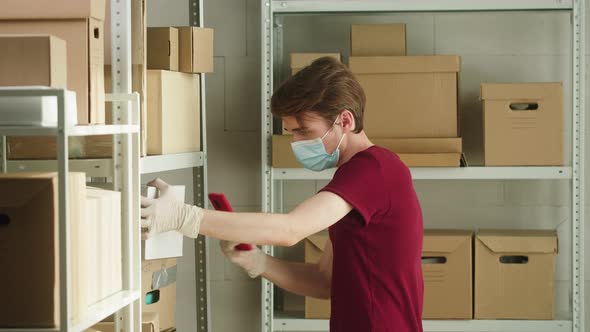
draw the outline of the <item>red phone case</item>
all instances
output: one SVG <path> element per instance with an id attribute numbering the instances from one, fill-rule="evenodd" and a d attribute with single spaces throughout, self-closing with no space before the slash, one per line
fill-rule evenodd
<path id="1" fill-rule="evenodd" d="M 229 202 L 224 194 L 220 193 L 209 193 L 208 197 L 214 208 L 214 209 L 219 211 L 234 212 Z M 247 251 L 252 250 L 252 245 L 248 244 L 240 243 L 235 248 L 240 251 Z"/>

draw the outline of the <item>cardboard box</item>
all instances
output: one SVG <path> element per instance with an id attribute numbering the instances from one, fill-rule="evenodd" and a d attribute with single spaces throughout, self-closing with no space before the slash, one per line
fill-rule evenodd
<path id="1" fill-rule="evenodd" d="M 460 60 L 458 56 L 405 56 L 392 57 L 382 56 L 380 57 L 349 57 L 349 66 L 363 88 L 367 98 L 364 119 L 364 129 L 369 137 L 408 138 L 418 137 L 433 138 L 459 137 L 457 102 L 457 85 Z"/>
<path id="2" fill-rule="evenodd" d="M 147 28 L 147 69 L 157 69 L 175 71 L 179 71 L 179 34 L 178 29 L 171 27 L 156 27 L 151 28 Z"/>
<path id="3" fill-rule="evenodd" d="M 475 319 L 524 319 L 549 320 L 554 318 L 554 278 L 555 262 L 558 249 L 558 239 L 555 231 L 518 231 L 482 230 L 475 237 Z"/>
<path id="4" fill-rule="evenodd" d="M 293 75 L 299 71 L 303 68 L 311 64 L 315 60 L 324 57 L 332 57 L 341 62 L 341 55 L 338 53 L 291 53 L 290 58 L 290 64 L 292 75 Z"/>
<path id="5" fill-rule="evenodd" d="M 200 78 L 199 74 L 191 74 L 167 71 L 153 70 L 148 70 L 147 83 L 148 92 L 147 96 L 148 106 L 147 124 L 148 138 L 148 155 L 155 155 L 200 151 Z"/>
<path id="6" fill-rule="evenodd" d="M 156 260 L 142 261 L 142 313 L 157 313 L 159 317 L 160 328 L 162 331 L 176 326 L 176 285 L 175 280 L 169 280 L 164 287 L 160 287 L 161 278 L 158 278 L 166 269 L 176 269 L 176 259 L 163 259 L 161 260 Z M 169 278 L 173 273 L 168 274 Z"/>
<path id="7" fill-rule="evenodd" d="M 160 332 L 159 317 L 157 313 L 151 313 L 144 312 L 142 315 L 142 327 L 141 332 Z M 114 325 L 114 321 L 103 321 L 93 326 L 93 330 L 94 329 L 101 332 L 115 332 Z"/>
<path id="8" fill-rule="evenodd" d="M 66 44 L 64 40 L 51 35 L 5 35 L 0 37 L 0 48 L 2 51 L 0 54 L 0 86 L 47 86 L 57 88 L 67 88 Z"/>
<path id="9" fill-rule="evenodd" d="M 2 3 L 3 8 L 0 12 L 0 20 L 29 20 L 52 19 L 60 19 L 87 18 L 92 17 L 103 21 L 105 17 L 105 0 L 3 0 Z"/>
<path id="10" fill-rule="evenodd" d="M 87 216 L 89 224 L 89 229 L 94 230 L 90 234 L 88 242 L 90 246 L 89 254 L 86 259 L 92 261 L 91 274 L 95 278 L 87 278 L 92 281 L 89 286 L 92 290 L 91 303 L 94 303 L 113 294 L 122 289 L 122 249 L 120 244 L 116 239 L 121 239 L 121 193 L 119 192 L 88 187 L 86 196 Z"/>
<path id="11" fill-rule="evenodd" d="M 562 83 L 523 83 L 519 84 L 481 84 L 481 97 L 483 101 L 484 137 L 484 161 L 486 166 L 560 166 L 564 164 L 563 153 L 563 100 Z"/>
<path id="12" fill-rule="evenodd" d="M 92 16 L 91 18 L 59 20 L 44 20 L 34 21 L 22 20 L 0 21 L 0 34 L 49 34 L 65 40 L 67 57 L 67 88 L 75 92 L 77 97 L 77 110 L 78 124 L 103 124 L 105 120 L 105 111 L 103 59 L 103 21 Z"/>
<path id="13" fill-rule="evenodd" d="M 425 230 L 422 257 L 422 267 L 424 282 L 424 298 L 423 319 L 472 319 L 472 246 L 473 232 L 458 230 Z"/>
<path id="14" fill-rule="evenodd" d="M 57 151 L 56 138 L 52 136 L 24 136 L 20 137 L 7 137 L 7 159 L 12 160 L 47 160 L 56 159 Z M 70 137 L 68 141 L 69 156 L 71 159 L 92 158 L 103 158 L 111 156 L 112 138 L 109 136 L 88 136 L 84 137 Z M 88 140 L 92 144 L 87 144 Z"/>
<path id="15" fill-rule="evenodd" d="M 305 239 L 305 263 L 318 263 L 322 255 L 329 238 L 328 234 L 322 233 L 318 233 Z M 329 319 L 331 310 L 330 300 L 320 299 L 309 297 L 305 297 L 305 318 L 312 319 Z"/>
<path id="16" fill-rule="evenodd" d="M 291 135 L 272 135 L 272 167 L 281 168 L 301 168 L 303 167 L 296 159 L 292 151 L 291 144 L 293 136 Z"/>
<path id="17" fill-rule="evenodd" d="M 461 167 L 462 153 L 402 153 L 397 155 L 407 167 Z"/>
<path id="18" fill-rule="evenodd" d="M 181 72 L 192 73 L 208 73 L 213 72 L 213 52 L 214 30 L 210 28 L 190 27 L 178 27 L 179 37 L 179 68 Z"/>
<path id="19" fill-rule="evenodd" d="M 351 56 L 406 56 L 406 24 L 353 24 L 351 27 Z"/>
<path id="20" fill-rule="evenodd" d="M 59 275 L 58 262 L 59 248 L 57 240 L 58 236 L 58 179 L 56 173 L 19 173 L 17 174 L 0 174 L 0 222 L 2 229 L 0 236 L 0 266 L 9 267 L 10 272 L 0 274 L 0 283 L 5 286 L 0 304 L 0 327 L 29 328 L 54 328 L 59 322 Z M 77 264 L 81 259 L 76 254 L 79 244 L 74 234 L 78 233 L 77 222 L 83 219 L 85 188 L 85 173 L 70 173 L 68 193 L 70 204 L 69 214 L 71 231 L 71 249 L 73 254 L 70 258 L 70 263 L 73 287 L 78 287 L 81 281 L 80 276 L 86 265 Z M 72 292 L 72 318 L 77 317 L 83 311 L 81 294 Z"/>
<path id="21" fill-rule="evenodd" d="M 174 258 L 183 256 L 183 234 L 177 231 L 170 231 L 168 232 L 160 233 L 153 236 L 146 240 L 142 240 L 142 251 L 144 260 L 149 260 L 170 258 Z M 185 202 L 185 185 L 172 185 L 170 189 L 175 198 L 181 202 Z M 149 198 L 155 198 L 159 196 L 158 190 L 154 187 L 144 186 L 146 187 L 142 187 L 142 196 Z"/>
<path id="22" fill-rule="evenodd" d="M 422 153 L 462 153 L 462 139 L 460 138 L 369 138 L 374 144 L 385 148 L 393 152 L 401 154 Z"/>

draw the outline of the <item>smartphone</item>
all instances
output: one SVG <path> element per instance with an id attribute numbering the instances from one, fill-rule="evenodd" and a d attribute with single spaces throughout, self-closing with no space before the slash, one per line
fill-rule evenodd
<path id="1" fill-rule="evenodd" d="M 209 193 L 208 197 L 215 210 L 230 212 L 234 212 L 229 202 L 224 194 L 220 193 Z M 247 244 L 241 243 L 236 246 L 235 249 L 241 251 L 247 251 L 252 250 L 252 244 Z"/>

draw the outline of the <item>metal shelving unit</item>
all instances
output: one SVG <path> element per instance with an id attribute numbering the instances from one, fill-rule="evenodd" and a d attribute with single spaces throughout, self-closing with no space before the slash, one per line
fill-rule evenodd
<path id="1" fill-rule="evenodd" d="M 334 174 L 334 169 L 318 173 L 300 169 L 284 169 L 271 167 L 271 139 L 273 132 L 273 119 L 270 109 L 270 100 L 274 88 L 275 68 L 281 68 L 283 44 L 282 14 L 312 14 L 317 15 L 410 12 L 559 11 L 571 12 L 572 46 L 572 137 L 572 164 L 565 167 L 474 167 L 452 168 L 412 168 L 412 175 L 415 180 L 539 180 L 551 179 L 571 182 L 572 241 L 571 298 L 571 312 L 555 320 L 545 321 L 515 320 L 493 321 L 486 320 L 448 321 L 428 320 L 423 322 L 425 331 L 552 331 L 584 332 L 584 135 L 585 25 L 585 0 L 492 0 L 480 1 L 452 0 L 427 0 L 423 1 L 401 0 L 392 1 L 382 0 L 352 0 L 342 1 L 320 0 L 263 0 L 261 8 L 262 72 L 261 92 L 262 108 L 261 112 L 262 182 L 262 207 L 265 212 L 275 212 L 277 206 L 281 206 L 283 180 L 330 180 Z M 262 279 L 262 332 L 283 331 L 328 331 L 328 321 L 303 319 L 301 313 L 293 315 L 274 312 L 274 286 L 270 281 Z M 266 245 L 263 252 L 272 255 L 275 249 Z"/>
<path id="2" fill-rule="evenodd" d="M 6 136 L 22 136 L 49 135 L 56 136 L 58 148 L 58 158 L 53 163 L 53 169 L 57 169 L 58 174 L 59 216 L 58 234 L 59 252 L 59 320 L 57 328 L 47 329 L 0 329 L 4 332 L 13 331 L 83 331 L 114 313 L 121 318 L 120 323 L 126 331 L 134 331 L 139 329 L 139 319 L 135 320 L 132 315 L 134 308 L 140 297 L 140 275 L 134 267 L 139 264 L 141 258 L 136 248 L 139 244 L 140 239 L 139 218 L 133 218 L 139 215 L 138 189 L 131 184 L 138 181 L 138 175 L 133 175 L 139 166 L 138 146 L 139 142 L 139 127 L 132 119 L 137 119 L 139 100 L 137 94 L 123 94 L 109 95 L 110 100 L 134 104 L 131 112 L 120 116 L 122 124 L 94 126 L 66 126 L 67 121 L 64 106 L 65 89 L 43 89 L 15 90 L 5 89 L 0 92 L 0 97 L 29 96 L 53 96 L 57 99 L 58 111 L 58 126 L 50 128 L 38 127 L 0 127 L 2 163 L 2 172 L 7 172 L 6 152 Z M 70 252 L 69 241 L 68 201 L 67 196 L 69 164 L 67 143 L 70 136 L 91 136 L 94 135 L 115 135 L 126 140 L 121 142 L 121 149 L 127 149 L 123 164 L 117 164 L 118 178 L 130 180 L 119 182 L 116 187 L 126 199 L 122 201 L 122 237 L 120 244 L 122 249 L 123 267 L 122 276 L 123 286 L 122 290 L 82 310 L 82 315 L 71 320 L 71 295 L 69 263 Z"/>

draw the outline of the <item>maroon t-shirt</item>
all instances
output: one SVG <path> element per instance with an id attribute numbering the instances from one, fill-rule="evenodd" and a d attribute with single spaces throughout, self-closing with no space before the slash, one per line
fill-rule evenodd
<path id="1" fill-rule="evenodd" d="M 423 236 L 423 223 L 421 209 L 413 185 L 410 172 L 397 155 L 381 147 L 373 146 L 358 153 L 347 162 L 338 168 L 332 181 L 322 190 L 337 194 L 353 206 L 353 210 L 329 229 L 330 238 L 333 246 L 333 271 L 332 276 L 330 332 L 413 332 L 422 331 L 423 281 L 421 266 L 421 256 Z"/>

